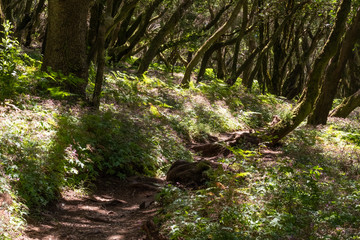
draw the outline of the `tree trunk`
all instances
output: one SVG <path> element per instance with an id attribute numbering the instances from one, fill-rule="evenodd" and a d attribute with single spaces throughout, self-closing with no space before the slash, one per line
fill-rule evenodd
<path id="1" fill-rule="evenodd" d="M 360 106 L 360 90 L 358 90 L 358 91 L 349 97 L 344 100 L 340 105 L 333 110 L 330 114 L 331 117 L 335 117 L 346 118 L 353 110 L 359 106 Z"/>
<path id="2" fill-rule="evenodd" d="M 187 66 L 181 84 L 186 87 L 189 85 L 190 79 L 191 74 L 193 69 L 197 64 L 206 51 L 228 30 L 235 21 L 243 3 L 246 1 L 242 0 L 239 0 L 232 13 L 228 21 L 215 32 L 200 48 L 192 59 Z"/>
<path id="3" fill-rule="evenodd" d="M 345 68 L 345 66 L 352 52 L 354 46 L 360 35 L 360 8 L 358 8 L 356 17 L 353 20 L 351 26 L 347 32 L 345 37 L 342 43 L 336 58 L 334 57 L 329 67 L 328 67 L 324 81 L 322 85 L 321 92 L 315 106 L 313 113 L 309 116 L 308 120 L 308 124 L 315 125 L 323 124 L 324 125 L 326 124 L 328 115 L 331 109 L 333 101 L 337 92 L 340 80 Z"/>
<path id="4" fill-rule="evenodd" d="M 338 48 L 343 35 L 348 14 L 350 10 L 351 6 L 351 0 L 343 0 L 340 7 L 339 11 L 337 13 L 335 23 L 329 38 L 318 57 L 315 61 L 312 72 L 310 74 L 308 82 L 303 94 L 302 100 L 299 103 L 293 110 L 291 118 L 282 120 L 271 128 L 270 132 L 272 139 L 272 144 L 276 143 L 297 127 L 311 112 L 316 99 L 319 93 L 319 85 L 325 69 L 329 62 L 331 58 L 335 55 Z"/>
<path id="5" fill-rule="evenodd" d="M 72 74 L 80 79 L 75 82 L 66 84 L 67 89 L 71 92 L 85 97 L 85 90 L 88 80 L 88 69 L 86 47 L 87 21 L 89 6 L 92 0 L 48 0 L 48 26 L 46 44 L 43 64 L 41 69 L 45 71 L 49 67 L 54 71 L 59 71 L 66 75 Z"/>
<path id="6" fill-rule="evenodd" d="M 234 49 L 234 54 L 232 58 L 231 75 L 231 76 L 235 76 L 237 67 L 240 50 L 240 45 L 243 38 L 245 34 L 246 28 L 248 24 L 248 1 L 246 0 L 245 1 L 243 5 L 242 18 L 242 22 L 239 36 L 237 37 Z"/>
<path id="7" fill-rule="evenodd" d="M 273 64 L 273 73 L 268 85 L 268 89 L 270 93 L 277 95 L 280 95 L 280 87 L 282 82 L 281 75 L 281 67 L 284 61 L 285 55 L 285 53 L 283 49 L 283 42 L 280 36 L 276 39 L 276 40 L 273 46 L 273 57 L 274 55 Z M 279 27 L 278 20 L 279 19 L 275 19 L 274 27 L 275 29 Z M 283 31 L 283 36 L 286 34 Z M 284 30 L 282 30 L 285 31 L 285 27 Z"/>
<path id="8" fill-rule="evenodd" d="M 252 64 L 248 64 L 244 70 L 242 76 L 242 85 L 246 86 L 249 89 L 251 89 L 253 84 L 253 79 L 249 77 L 252 71 Z M 248 42 L 248 52 L 251 53 L 256 49 L 256 43 L 253 36 L 250 36 Z M 234 68 L 230 79 L 236 79 L 236 68 Z"/>
<path id="9" fill-rule="evenodd" d="M 194 0 L 184 0 L 180 5 L 175 11 L 169 20 L 160 30 L 151 42 L 148 50 L 143 57 L 141 61 L 140 65 L 138 69 L 138 74 L 143 74 L 148 68 L 151 62 L 156 55 L 157 55 L 159 47 L 162 45 L 167 35 L 174 30 L 175 27 L 189 7 L 191 6 Z"/>
<path id="10" fill-rule="evenodd" d="M 216 58 L 217 64 L 217 78 L 223 80 L 225 78 L 226 74 L 226 69 L 224 57 L 223 52 L 224 51 L 220 48 L 217 52 Z"/>
<path id="11" fill-rule="evenodd" d="M 95 109 L 99 109 L 100 103 L 100 99 L 101 91 L 103 83 L 104 70 L 105 66 L 105 51 L 106 29 L 107 27 L 105 23 L 105 18 L 109 16 L 110 16 L 111 10 L 109 7 L 110 3 L 112 6 L 111 0 L 110 1 L 108 0 L 107 7 L 107 12 L 109 15 L 105 15 L 105 17 L 103 13 L 101 16 L 101 20 L 98 29 L 97 38 L 96 36 L 97 62 L 97 70 L 95 80 L 95 85 L 93 94 L 92 103 Z M 103 9 L 103 7 L 100 8 Z"/>
<path id="12" fill-rule="evenodd" d="M 87 36 L 87 45 L 88 49 L 87 64 L 89 64 L 93 61 L 93 64 L 97 64 L 97 57 L 98 45 L 97 43 L 100 25 L 102 20 L 103 9 L 104 7 L 102 3 L 98 2 L 97 2 L 91 7 L 90 11 L 89 28 Z"/>

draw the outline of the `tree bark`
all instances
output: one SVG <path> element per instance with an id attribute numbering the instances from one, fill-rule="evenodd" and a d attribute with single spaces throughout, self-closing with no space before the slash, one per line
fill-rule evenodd
<path id="1" fill-rule="evenodd" d="M 297 106 L 293 109 L 292 116 L 288 119 L 284 119 L 275 125 L 270 129 L 270 134 L 272 138 L 272 143 L 275 144 L 293 130 L 309 115 L 313 108 L 316 98 L 318 97 L 321 78 L 322 78 L 324 71 L 330 60 L 336 53 L 343 35 L 348 14 L 350 10 L 351 6 L 351 0 L 343 0 L 341 4 L 340 8 L 336 16 L 335 24 L 330 35 L 321 52 L 317 59 L 316 59 L 306 87 L 304 91 L 302 99 Z"/>
<path id="2" fill-rule="evenodd" d="M 189 87 L 190 77 L 193 69 L 197 64 L 206 51 L 228 30 L 235 21 L 243 3 L 246 2 L 243 0 L 239 0 L 232 13 L 228 21 L 215 32 L 200 48 L 195 54 L 192 59 L 187 66 L 181 84 L 186 87 Z"/>
<path id="3" fill-rule="evenodd" d="M 327 70 L 325 78 L 322 84 L 321 92 L 317 100 L 313 113 L 309 115 L 308 124 L 313 125 L 326 124 L 328 115 L 331 109 L 333 101 L 337 92 L 340 80 L 342 76 L 347 62 L 352 52 L 354 46 L 360 35 L 360 8 L 358 8 L 356 17 L 354 18 L 351 26 L 347 32 L 345 37 L 342 43 L 337 57 L 333 59 L 330 65 Z"/>
<path id="4" fill-rule="evenodd" d="M 72 74 L 78 78 L 78 81 L 71 83 L 66 83 L 67 89 L 71 92 L 85 97 L 85 90 L 88 80 L 88 69 L 86 48 L 87 20 L 89 7 L 92 0 L 48 0 L 48 26 L 46 44 L 42 70 L 46 71 L 49 67 L 54 71 L 59 71 L 66 75 Z"/>
<path id="5" fill-rule="evenodd" d="M 97 59 L 97 70 L 95 79 L 95 83 L 92 101 L 93 106 L 95 109 L 99 109 L 100 103 L 100 98 L 103 82 L 104 77 L 105 59 L 105 49 L 106 31 L 107 25 L 106 27 L 105 19 L 106 17 L 110 17 L 111 12 L 110 3 L 112 6 L 112 4 L 111 0 L 108 0 L 107 3 L 106 9 L 107 14 L 102 14 L 100 20 L 101 18 L 96 39 Z M 103 7 L 100 8 L 103 9 Z"/>

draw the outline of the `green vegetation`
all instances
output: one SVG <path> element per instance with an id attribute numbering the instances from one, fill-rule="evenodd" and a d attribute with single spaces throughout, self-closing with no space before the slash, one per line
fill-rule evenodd
<path id="1" fill-rule="evenodd" d="M 104 102 L 98 112 L 67 100 L 67 95 L 56 101 L 52 92 L 44 90 L 46 86 L 36 70 L 29 72 L 28 84 L 38 91 L 39 96 L 22 94 L 4 101 L 1 110 L 0 136 L 1 162 L 1 192 L 10 194 L 15 202 L 7 208 L 12 220 L 5 223 L 3 237 L 11 237 L 24 226 L 26 214 L 36 211 L 58 197 L 63 188 L 88 186 L 96 177 L 104 175 L 115 175 L 121 178 L 135 174 L 163 176 L 170 164 L 179 159 L 192 161 L 193 155 L 184 147 L 187 141 L 205 141 L 210 135 L 255 127 L 265 127 L 275 113 L 285 115 L 291 106 L 271 95 L 254 95 L 243 92 L 239 86 L 228 87 L 219 80 L 192 86 L 185 90 L 157 78 L 144 76 L 140 78 L 124 72 L 111 72 L 107 75 L 106 84 L 103 94 Z M 261 146 L 251 152 L 240 149 L 232 149 L 235 155 L 221 160 L 224 164 L 229 164 L 238 172 L 232 173 L 219 169 L 211 175 L 211 180 L 204 189 L 189 191 L 170 185 L 162 190 L 158 198 L 164 208 L 157 218 L 163 232 L 169 235 L 171 239 L 279 239 L 300 236 L 310 239 L 358 239 L 357 230 L 360 226 L 359 187 L 358 177 L 360 173 L 359 156 L 359 136 L 360 128 L 356 113 L 348 120 L 333 119 L 329 126 L 313 129 L 304 126 L 293 132 L 284 143 L 282 149 L 268 157 Z M 255 124 L 250 118 L 255 111 L 262 114 L 263 120 Z"/>
<path id="2" fill-rule="evenodd" d="M 172 83 L 171 79 L 167 82 L 157 78 L 144 76 L 140 78 L 125 72 L 110 72 L 106 77 L 106 83 L 103 93 L 104 102 L 98 112 L 73 101 L 72 94 L 68 94 L 59 88 L 54 89 L 53 84 L 58 78 L 56 73 L 41 73 L 38 68 L 38 62 L 25 55 L 28 61 L 15 61 L 25 56 L 20 53 L 20 49 L 14 46 L 17 55 L 7 54 L 12 58 L 17 70 L 23 77 L 23 82 L 32 92 L 20 91 L 17 85 L 10 85 L 12 94 L 3 101 L 0 107 L 0 132 L 1 186 L 0 193 L 9 193 L 14 200 L 12 205 L 5 207 L 12 219 L 1 219 L 4 221 L 2 237 L 9 238 L 16 236 L 25 224 L 24 217 L 37 212 L 44 206 L 57 198 L 64 187 L 76 188 L 90 185 L 97 177 L 105 175 L 115 175 L 121 178 L 136 174 L 154 175 L 163 176 L 171 163 L 179 159 L 193 161 L 193 156 L 185 146 L 189 140 L 203 141 L 210 135 L 247 128 L 251 121 L 247 118 L 246 111 L 262 111 L 267 121 L 271 116 L 273 111 L 280 106 L 280 101 L 271 96 L 264 96 L 260 99 L 245 93 L 238 86 L 228 87 L 220 80 L 209 83 L 202 83 L 187 90 L 182 89 Z M 61 76 L 62 81 L 66 81 L 67 77 Z"/>
<path id="3" fill-rule="evenodd" d="M 0 157 L 0 239 L 15 239 L 21 237 L 29 219 L 39 216 L 44 208 L 57 201 L 66 189 L 90 190 L 97 179 L 111 176 L 125 181 L 130 175 L 164 177 L 173 162 L 181 160 L 190 162 L 203 157 L 189 150 L 189 145 L 196 143 L 204 147 L 222 134 L 243 131 L 261 143 L 250 145 L 236 138 L 228 154 L 215 154 L 212 159 L 220 167 L 205 171 L 208 179 L 205 186 L 189 189 L 178 184 L 165 186 L 157 196 L 160 209 L 154 220 L 161 233 L 171 239 L 225 239 L 360 239 L 360 112 L 355 110 L 347 119 L 328 117 L 331 109 L 343 101 L 351 102 L 351 111 L 359 105 L 360 54 L 357 34 L 360 28 L 360 9 L 357 1 L 286 1 L 284 5 L 275 1 L 224 1 L 210 0 L 206 2 L 189 0 L 175 1 L 133 1 L 129 4 L 120 4 L 116 1 L 64 1 L 61 5 L 50 1 L 11 1 L 0 0 Z M 69 27 L 60 31 L 51 31 L 55 27 Z M 220 138 L 216 147 L 227 145 Z M 42 42 L 44 55 L 39 50 Z M 303 121 L 312 118 L 308 125 Z"/>
<path id="4" fill-rule="evenodd" d="M 194 191 L 187 191 L 170 185 L 161 192 L 159 199 L 164 208 L 157 220 L 162 224 L 162 231 L 169 235 L 171 239 L 284 239 L 292 238 L 309 239 L 359 239 L 360 218 L 359 177 L 360 173 L 358 136 L 355 132 L 359 132 L 358 116 L 356 112 L 348 121 L 334 119 L 329 126 L 313 129 L 303 127 L 293 132 L 285 142 L 281 152 L 274 152 L 271 157 L 266 156 L 262 150 L 252 152 L 252 156 L 245 157 L 242 150 L 235 150 L 235 159 L 223 159 L 228 163 L 236 163 L 231 166 L 239 173 L 230 173 L 218 170 L 205 189 Z"/>

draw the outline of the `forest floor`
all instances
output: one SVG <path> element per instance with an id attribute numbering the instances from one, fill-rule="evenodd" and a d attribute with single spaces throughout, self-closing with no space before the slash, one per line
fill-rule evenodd
<path id="1" fill-rule="evenodd" d="M 154 200 L 157 191 L 156 184 L 162 184 L 163 180 L 159 179 L 143 178 L 139 177 L 135 179 L 121 180 L 114 178 L 104 178 L 97 181 L 92 194 L 84 194 L 71 190 L 64 191 L 60 200 L 50 208 L 43 211 L 38 219 L 30 221 L 26 233 L 21 239 L 25 240 L 30 239 L 62 240 L 83 239 L 135 240 L 146 239 L 146 235 L 143 229 L 147 221 L 154 216 L 159 208 L 156 204 Z"/>

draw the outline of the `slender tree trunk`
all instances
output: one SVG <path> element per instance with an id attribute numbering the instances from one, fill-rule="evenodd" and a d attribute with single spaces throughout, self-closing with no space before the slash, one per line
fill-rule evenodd
<path id="1" fill-rule="evenodd" d="M 181 84 L 186 87 L 188 87 L 190 80 L 190 78 L 192 71 L 200 60 L 201 58 L 208 49 L 228 30 L 235 21 L 243 3 L 246 1 L 244 0 L 239 0 L 232 13 L 228 21 L 215 32 L 200 48 L 195 54 L 195 55 L 189 63 L 186 68 Z"/>
<path id="2" fill-rule="evenodd" d="M 352 52 L 354 46 L 360 35 L 360 8 L 358 8 L 356 17 L 354 18 L 351 26 L 349 30 L 348 30 L 336 57 L 334 57 L 329 67 L 328 67 L 324 81 L 322 85 L 321 92 L 317 100 L 313 113 L 309 115 L 308 124 L 315 125 L 323 124 L 324 125 L 326 124 L 328 115 L 331 109 L 333 101 L 337 92 L 340 80 L 342 76 L 347 62 Z"/>
<path id="3" fill-rule="evenodd" d="M 243 38 L 245 34 L 246 28 L 248 24 L 248 0 L 245 0 L 244 4 L 243 5 L 242 17 L 242 21 L 240 33 L 236 40 L 235 46 L 234 49 L 234 54 L 232 60 L 231 72 L 231 76 L 235 76 L 238 63 L 238 61 L 240 50 L 240 45 Z"/>
<path id="4" fill-rule="evenodd" d="M 85 97 L 85 90 L 88 79 L 88 69 L 86 48 L 87 20 L 89 7 L 92 0 L 48 0 L 48 27 L 44 59 L 42 68 L 45 72 L 49 66 L 54 71 L 60 71 L 65 75 L 73 74 L 80 79 L 74 83 L 67 83 L 67 87 L 70 92 L 78 94 Z"/>
<path id="5" fill-rule="evenodd" d="M 160 30 L 151 42 L 148 50 L 143 57 L 141 61 L 140 65 L 138 69 L 138 74 L 143 74 L 148 68 L 151 62 L 157 54 L 158 52 L 159 47 L 162 45 L 164 41 L 166 36 L 173 31 L 175 27 L 189 7 L 191 6 L 194 0 L 183 0 L 183 1 L 180 5 L 175 11 L 169 20 Z"/>
<path id="6" fill-rule="evenodd" d="M 98 31 L 96 45 L 97 45 L 96 50 L 97 48 L 97 69 L 95 81 L 95 85 L 93 94 L 92 103 L 95 109 L 99 109 L 100 103 L 100 98 L 104 75 L 105 61 L 105 53 L 106 27 L 105 22 L 104 15 L 102 15 L 101 20 Z"/>
<path id="7" fill-rule="evenodd" d="M 273 63 L 273 72 L 268 89 L 271 93 L 276 95 L 280 95 L 280 87 L 282 82 L 281 75 L 281 67 L 284 60 L 285 54 L 283 48 L 283 42 L 279 35 L 273 47 L 274 58 Z M 278 19 L 276 19 L 274 28 L 276 29 L 279 25 L 278 23 Z M 282 36 L 283 35 L 286 28 L 284 28 Z"/>
<path id="8" fill-rule="evenodd" d="M 217 64 L 217 78 L 220 79 L 224 79 L 226 74 L 226 69 L 225 62 L 223 54 L 223 51 L 221 47 L 217 52 L 216 58 Z"/>
<path id="9" fill-rule="evenodd" d="M 90 11 L 90 17 L 88 34 L 87 41 L 87 47 L 89 48 L 88 53 L 87 60 L 87 64 L 91 65 L 89 64 L 92 62 L 97 65 L 97 59 L 98 53 L 97 55 L 98 47 L 99 46 L 97 43 L 100 25 L 102 21 L 103 8 L 103 4 L 99 2 L 95 2 L 91 8 Z"/>
<path id="10" fill-rule="evenodd" d="M 333 28 L 329 38 L 318 57 L 315 61 L 312 72 L 310 74 L 308 82 L 303 94 L 302 100 L 299 103 L 293 110 L 291 118 L 282 120 L 270 129 L 270 133 L 273 139 L 271 143 L 276 143 L 297 127 L 311 112 L 316 99 L 318 97 L 321 78 L 322 78 L 324 71 L 330 60 L 336 53 L 343 35 L 348 14 L 350 10 L 351 6 L 351 0 L 343 0 L 341 4 L 340 8 L 336 16 L 335 25 Z"/>

